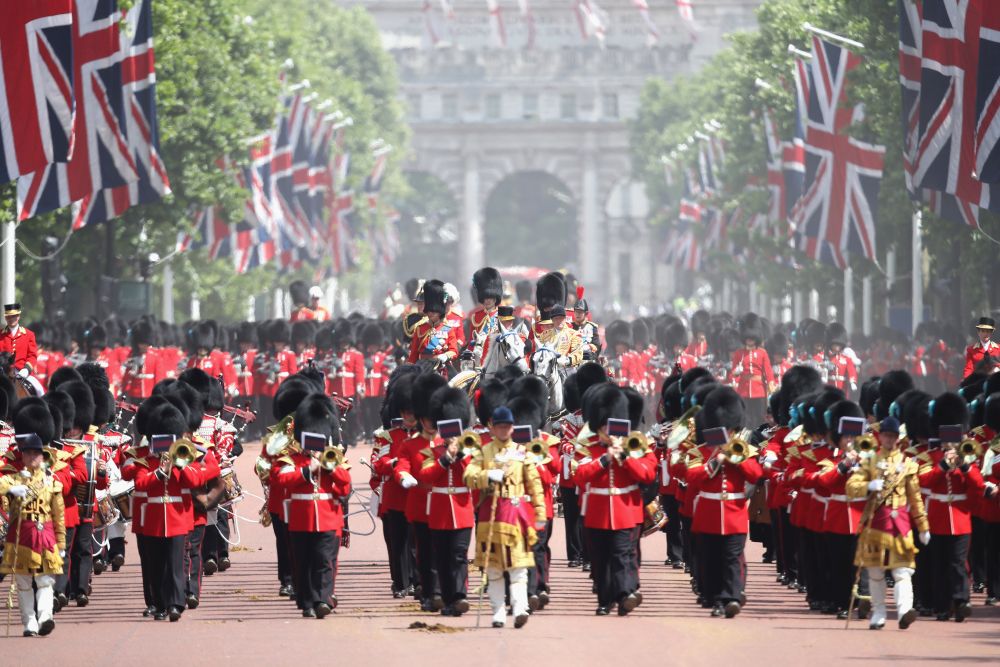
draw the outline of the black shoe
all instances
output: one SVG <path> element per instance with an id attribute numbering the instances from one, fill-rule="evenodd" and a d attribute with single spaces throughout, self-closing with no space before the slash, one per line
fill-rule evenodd
<path id="1" fill-rule="evenodd" d="M 807 592 L 807 587 L 803 584 L 800 583 L 796 585 L 796 589 L 798 593 L 802 594 L 806 594 Z"/>
<path id="2" fill-rule="evenodd" d="M 302 614 L 303 618 L 316 618 L 317 616 L 316 611 L 312 608 L 302 609 Z"/>
<path id="3" fill-rule="evenodd" d="M 314 607 L 315 617 L 318 619 L 323 619 L 333 611 L 330 605 L 324 602 L 320 602 Z"/>
<path id="4" fill-rule="evenodd" d="M 609 615 L 610 611 L 609 611 L 608 607 L 603 606 L 599 606 L 596 610 L 595 615 L 600 616 L 604 616 Z"/>
<path id="5" fill-rule="evenodd" d="M 582 561 L 578 560 L 569 560 L 567 564 L 568 569 L 569 568 L 578 568 L 582 566 Z"/>
<path id="6" fill-rule="evenodd" d="M 455 615 L 460 616 L 468 612 L 470 607 L 469 603 L 465 598 L 461 598 L 452 605 L 454 611 L 457 612 Z"/>
<path id="7" fill-rule="evenodd" d="M 687 568 L 686 567 L 685 563 L 681 562 L 676 562 L 672 564 L 672 568 L 676 570 L 684 570 Z"/>
<path id="8" fill-rule="evenodd" d="M 231 568 L 231 562 L 228 556 L 223 556 L 218 563 L 219 572 L 223 572 Z"/>
<path id="9" fill-rule="evenodd" d="M 179 621 L 181 617 L 183 612 L 183 608 L 174 606 L 170 608 L 168 615 L 170 622 L 175 622 Z"/>
<path id="10" fill-rule="evenodd" d="M 164 610 L 158 610 L 154 615 L 154 620 L 161 621 L 161 620 L 165 620 L 167 617 L 167 612 Z"/>
<path id="11" fill-rule="evenodd" d="M 821 609 L 821 613 L 825 615 L 834 615 L 837 611 L 836 606 L 830 603 L 822 605 Z"/>
<path id="12" fill-rule="evenodd" d="M 741 607 L 740 603 L 736 601 L 729 601 L 724 608 L 725 618 L 732 618 L 739 614 Z"/>
<path id="13" fill-rule="evenodd" d="M 189 610 L 193 610 L 197 608 L 199 604 L 199 598 L 192 594 L 187 596 L 186 597 L 186 605 Z"/>
<path id="14" fill-rule="evenodd" d="M 430 599 L 422 599 L 420 602 L 420 610 L 424 612 L 430 612 L 434 611 L 432 607 Z"/>
<path id="15" fill-rule="evenodd" d="M 415 585 L 411 585 L 404 591 L 406 596 L 411 596 L 415 598 L 419 598 L 418 591 L 418 587 L 414 586 Z"/>
<path id="16" fill-rule="evenodd" d="M 406 593 L 404 591 L 394 590 L 393 589 L 392 594 L 392 595 L 394 599 L 402 599 L 406 597 Z"/>
<path id="17" fill-rule="evenodd" d="M 634 595 L 636 599 L 636 607 L 640 606 L 642 604 L 643 600 L 643 596 L 641 591 L 638 590 L 634 592 Z"/>
<path id="18" fill-rule="evenodd" d="M 764 554 L 762 560 L 763 563 L 768 564 L 773 564 L 774 560 L 773 556 L 768 554 Z"/>
<path id="19" fill-rule="evenodd" d="M 439 611 L 444 608 L 445 605 L 443 599 L 440 595 L 436 595 L 431 598 L 430 602 L 432 611 Z"/>
<path id="20" fill-rule="evenodd" d="M 591 572 L 591 563 L 585 561 L 582 565 L 582 571 L 585 572 Z"/>
<path id="21" fill-rule="evenodd" d="M 721 604 L 714 604 L 711 611 L 709 616 L 716 617 L 720 617 L 725 614 L 724 610 Z"/>
<path id="22" fill-rule="evenodd" d="M 638 605 L 639 601 L 635 594 L 628 594 L 619 601 L 618 610 L 618 615 L 623 616 L 627 615 L 635 609 Z"/>
<path id="23" fill-rule="evenodd" d="M 99 575 L 103 573 L 107 569 L 107 565 L 104 560 L 100 559 L 93 559 L 93 571 L 94 575 Z"/>
<path id="24" fill-rule="evenodd" d="M 776 578 L 776 582 L 781 585 L 786 585 L 788 582 L 786 575 L 782 574 L 778 574 Z"/>
<path id="25" fill-rule="evenodd" d="M 68 599 L 65 593 L 58 593 L 54 598 L 54 606 L 57 607 L 57 611 L 60 610 L 68 604 Z"/>
<path id="26" fill-rule="evenodd" d="M 538 608 L 542 609 L 549 604 L 550 600 L 549 592 L 545 591 L 540 591 L 538 595 L 539 599 L 540 607 Z"/>
<path id="27" fill-rule="evenodd" d="M 38 634 L 41 636 L 46 636 L 52 633 L 53 629 L 54 631 L 55 624 L 54 620 L 50 619 L 41 623 Z"/>
<path id="28" fill-rule="evenodd" d="M 670 566 L 674 564 L 673 563 L 672 559 L 668 558 L 664 561 L 664 565 L 666 566 Z"/>
<path id="29" fill-rule="evenodd" d="M 935 620 L 940 621 L 946 621 L 950 620 L 951 614 L 948 612 L 943 612 L 935 614 Z"/>
<path id="30" fill-rule="evenodd" d="M 528 622 L 529 616 L 528 614 L 520 614 L 515 617 L 514 622 L 514 629 L 520 629 Z"/>
<path id="31" fill-rule="evenodd" d="M 492 623 L 492 627 L 495 628 L 502 628 L 504 627 L 504 623 L 499 621 L 493 621 Z"/>
<path id="32" fill-rule="evenodd" d="M 977 593 L 981 593 L 985 591 L 986 587 L 985 583 L 981 582 L 976 582 L 973 587 L 973 592 Z"/>
<path id="33" fill-rule="evenodd" d="M 89 603 L 89 595 L 81 593 L 75 597 L 77 607 L 86 607 Z"/>
<path id="34" fill-rule="evenodd" d="M 808 607 L 810 611 L 822 611 L 823 605 L 819 601 L 815 600 L 808 601 Z"/>
<path id="35" fill-rule="evenodd" d="M 990 596 L 990 597 L 985 598 L 984 605 L 989 606 L 995 606 L 1000 602 L 997 597 Z"/>
<path id="36" fill-rule="evenodd" d="M 961 623 L 967 618 L 972 615 L 972 608 L 969 602 L 965 601 L 955 603 L 955 621 Z"/>
<path id="37" fill-rule="evenodd" d="M 536 593 L 528 596 L 528 606 L 531 611 L 537 611 L 541 605 L 539 597 Z"/>
<path id="38" fill-rule="evenodd" d="M 124 565 L 125 559 L 124 555 L 121 554 L 117 554 L 113 556 L 111 561 L 112 569 L 115 572 L 119 571 L 122 566 Z"/>
<path id="39" fill-rule="evenodd" d="M 206 576 L 210 576 L 218 571 L 218 564 L 215 559 L 207 559 L 203 564 L 203 571 Z"/>
<path id="40" fill-rule="evenodd" d="M 848 618 L 849 614 L 847 610 L 845 609 L 841 609 L 837 611 L 836 618 L 839 620 L 845 620 Z"/>
<path id="41" fill-rule="evenodd" d="M 143 617 L 148 617 L 152 616 L 156 614 L 156 607 L 151 605 L 146 608 L 142 613 Z"/>
<path id="42" fill-rule="evenodd" d="M 898 619 L 898 627 L 902 630 L 907 629 L 918 617 L 918 613 L 915 609 L 911 608 Z"/>
<path id="43" fill-rule="evenodd" d="M 282 597 L 292 597 L 292 589 L 290 585 L 283 585 L 279 587 L 278 595 Z"/>
<path id="44" fill-rule="evenodd" d="M 684 573 L 686 574 L 690 574 L 691 572 L 691 566 L 686 563 L 685 562 L 683 569 Z"/>
<path id="45" fill-rule="evenodd" d="M 29 630 L 25 630 L 23 633 L 23 637 L 37 637 L 38 633 L 34 631 Z"/>
<path id="46" fill-rule="evenodd" d="M 788 579 L 787 586 L 788 589 L 793 590 L 797 590 L 798 588 L 798 584 L 797 580 L 793 579 Z"/>

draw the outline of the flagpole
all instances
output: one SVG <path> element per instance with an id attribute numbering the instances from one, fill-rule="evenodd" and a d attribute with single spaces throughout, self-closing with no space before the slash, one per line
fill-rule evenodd
<path id="1" fill-rule="evenodd" d="M 849 266 L 844 269 L 843 282 L 843 307 L 842 322 L 850 337 L 854 330 L 854 310 L 853 287 L 853 268 Z"/>
<path id="2" fill-rule="evenodd" d="M 912 289 L 911 293 L 912 315 L 911 321 L 912 325 L 911 333 L 915 333 L 918 326 L 922 321 L 923 315 L 923 254 L 921 229 L 922 225 L 922 211 L 918 206 L 912 216 Z"/>
<path id="3" fill-rule="evenodd" d="M 802 28 L 817 35 L 834 41 L 838 41 L 845 45 L 853 47 L 860 50 L 864 49 L 864 45 L 859 42 L 816 27 L 807 22 L 802 24 Z"/>
<path id="4" fill-rule="evenodd" d="M 0 251 L 0 268 L 2 279 L 0 283 L 0 296 L 4 304 L 16 302 L 15 287 L 16 272 L 15 261 L 16 231 L 16 222 L 10 221 L 2 223 L 0 243 L 2 247 Z"/>
<path id="5" fill-rule="evenodd" d="M 862 281 L 862 331 L 865 336 L 870 336 L 872 332 L 872 311 L 873 307 L 872 292 L 872 281 L 870 276 L 865 276 Z"/>
<path id="6" fill-rule="evenodd" d="M 164 322 L 172 324 L 174 321 L 174 295 L 173 290 L 174 276 L 171 262 L 164 262 L 163 274 L 161 314 Z"/>
<path id="7" fill-rule="evenodd" d="M 799 49 L 793 45 L 789 44 L 787 48 L 788 52 L 796 56 L 805 60 L 811 60 L 812 56 L 810 52 Z"/>

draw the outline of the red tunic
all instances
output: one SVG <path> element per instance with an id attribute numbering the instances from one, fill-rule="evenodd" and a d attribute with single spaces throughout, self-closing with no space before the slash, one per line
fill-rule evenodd
<path id="1" fill-rule="evenodd" d="M 746 496 L 744 490 L 746 485 L 755 483 L 761 477 L 762 471 L 757 459 L 749 459 L 737 465 L 726 462 L 722 464 L 712 473 L 708 464 L 691 468 L 687 474 L 689 489 L 694 498 L 692 510 L 692 532 L 719 535 L 746 534 L 749 529 L 749 523 Z"/>
<path id="2" fill-rule="evenodd" d="M 0 353 L 5 352 L 12 353 L 14 358 L 13 366 L 17 371 L 26 367 L 33 372 L 37 361 L 38 349 L 34 333 L 19 325 L 13 332 L 9 327 L 4 327 L 0 332 Z"/>
<path id="3" fill-rule="evenodd" d="M 197 467 L 190 465 L 182 469 L 172 467 L 169 475 L 165 480 L 158 474 L 159 469 L 157 464 L 150 469 L 138 469 L 135 478 L 135 491 L 147 493 L 146 501 L 140 511 L 139 521 L 142 525 L 143 534 L 153 537 L 172 537 L 189 533 L 193 527 L 193 505 L 191 490 L 205 483 L 204 472 Z"/>
<path id="4" fill-rule="evenodd" d="M 931 466 L 930 470 L 920 475 L 920 485 L 929 489 L 931 493 L 924 498 L 931 535 L 962 535 L 971 533 L 971 508 L 984 493 L 984 481 L 977 465 L 972 463 L 964 473 L 960 468 L 948 470 L 942 469 L 942 464 L 938 462 Z"/>
<path id="5" fill-rule="evenodd" d="M 391 428 L 377 434 L 375 440 L 379 454 L 373 466 L 375 473 L 381 477 L 382 490 L 380 508 L 380 514 L 390 510 L 405 512 L 406 506 L 407 490 L 401 487 L 395 476 L 395 469 L 403 451 L 404 443 L 410 438 L 410 434 L 402 428 Z"/>
<path id="6" fill-rule="evenodd" d="M 424 460 L 433 455 L 432 447 L 441 442 L 440 438 L 436 438 L 432 441 L 427 439 L 423 434 L 416 434 L 402 444 L 400 454 L 394 472 L 394 479 L 401 484 L 405 476 L 410 476 L 419 481 L 417 475 L 423 466 Z M 407 490 L 405 514 L 408 521 L 413 522 L 427 523 L 428 519 L 427 499 L 430 488 L 427 484 L 420 484 Z"/>
<path id="7" fill-rule="evenodd" d="M 333 392 L 345 398 L 351 398 L 359 394 L 359 388 L 364 386 L 365 370 L 364 357 L 356 348 L 349 348 L 340 354 L 340 364 L 333 379 Z"/>
<path id="8" fill-rule="evenodd" d="M 287 491 L 286 508 L 286 521 L 291 532 L 322 532 L 333 531 L 339 535 L 343 527 L 343 507 L 340 499 L 349 495 L 351 490 L 350 471 L 340 466 L 331 471 L 321 468 L 315 474 L 309 471 L 311 456 L 298 451 L 288 456 L 279 458 L 277 462 L 283 464 L 277 474 L 277 480 Z"/>
<path id="9" fill-rule="evenodd" d="M 160 365 L 159 351 L 153 348 L 149 348 L 145 355 L 131 357 L 126 361 L 122 378 L 122 390 L 129 399 L 144 399 L 151 396 L 152 388 L 163 375 Z"/>
<path id="10" fill-rule="evenodd" d="M 606 468 L 601 459 L 608 450 L 603 444 L 596 442 L 589 445 L 589 459 L 584 459 L 576 471 L 576 485 L 586 489 L 584 527 L 609 530 L 631 529 L 644 521 L 642 497 L 639 486 L 652 483 L 655 478 L 656 460 L 652 452 L 637 458 L 628 456 L 623 463 L 620 459 L 611 460 Z"/>
<path id="11" fill-rule="evenodd" d="M 731 359 L 731 369 L 730 382 L 734 384 L 736 391 L 741 397 L 754 399 L 767 397 L 770 388 L 774 383 L 774 376 L 770 360 L 766 351 L 761 348 L 748 349 L 744 347 L 734 352 Z"/>
<path id="12" fill-rule="evenodd" d="M 415 475 L 420 482 L 428 487 L 426 506 L 428 516 L 427 523 L 431 530 L 453 530 L 471 528 L 474 524 L 474 509 L 471 494 L 463 479 L 465 469 L 471 457 L 464 457 L 460 452 L 454 460 L 446 456 L 446 446 L 441 444 L 434 447 L 430 456 L 425 459 L 420 470 Z"/>
<path id="13" fill-rule="evenodd" d="M 1000 345 L 991 340 L 984 345 L 979 342 L 967 347 L 965 353 L 965 366 L 963 375 L 963 379 L 972 374 L 976 367 L 985 357 L 988 353 L 994 359 L 1000 358 Z M 0 346 L 0 351 L 2 351 L 2 346 Z"/>

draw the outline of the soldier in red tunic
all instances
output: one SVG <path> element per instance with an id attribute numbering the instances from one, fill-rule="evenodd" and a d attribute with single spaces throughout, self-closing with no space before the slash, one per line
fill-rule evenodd
<path id="1" fill-rule="evenodd" d="M 25 379 L 33 370 L 37 362 L 38 349 L 34 333 L 20 325 L 21 306 L 19 302 L 4 305 L 4 313 L 6 325 L 0 333 L 0 353 L 6 352 L 11 354 L 14 359 L 10 370 Z"/>
<path id="2" fill-rule="evenodd" d="M 524 321 L 530 328 L 533 324 L 535 318 L 537 314 L 537 309 L 532 300 L 534 289 L 532 283 L 528 280 L 520 280 L 515 283 L 515 290 L 519 304 L 515 308 L 515 316 Z"/>
<path id="3" fill-rule="evenodd" d="M 383 330 L 379 323 L 374 321 L 369 321 L 361 327 L 360 337 L 364 366 L 363 377 L 364 391 L 360 401 L 360 413 L 365 439 L 369 438 L 379 429 L 381 422 L 379 411 L 384 395 L 384 387 L 388 380 L 388 374 L 385 367 L 385 339 Z"/>
<path id="4" fill-rule="evenodd" d="M 472 282 L 472 289 L 478 304 L 468 316 L 469 339 L 472 343 L 477 365 L 482 365 L 489 352 L 490 338 L 499 331 L 497 308 L 500 304 L 503 288 L 503 281 L 499 271 L 491 267 L 485 267 L 473 273 Z"/>
<path id="5" fill-rule="evenodd" d="M 459 346 L 457 334 L 454 328 L 446 319 L 449 308 L 450 300 L 445 291 L 444 284 L 438 280 L 429 280 L 424 283 L 422 293 L 424 317 L 414 326 L 407 363 L 415 363 L 420 360 L 434 361 L 440 367 L 445 366 L 457 357 Z"/>
<path id="6" fill-rule="evenodd" d="M 293 323 L 305 320 L 315 320 L 315 314 L 309 306 L 309 290 L 307 285 L 301 280 L 295 280 L 289 286 L 289 296 L 292 303 L 292 309 L 289 321 Z"/>
<path id="7" fill-rule="evenodd" d="M 845 353 L 848 342 L 848 333 L 841 323 L 834 322 L 827 327 L 826 336 L 827 355 L 826 364 L 829 373 L 828 383 L 850 395 L 857 391 L 858 385 L 858 376 L 856 366 L 852 357 Z"/>
<path id="8" fill-rule="evenodd" d="M 146 320 L 140 320 L 131 327 L 129 334 L 131 346 L 131 353 L 125 363 L 122 381 L 122 392 L 127 399 L 136 404 L 151 396 L 153 387 L 163 374 L 160 368 L 160 357 L 158 351 L 155 347 L 155 332 L 152 326 Z"/>
<path id="9" fill-rule="evenodd" d="M 981 317 L 976 326 L 978 342 L 966 348 L 963 378 L 967 377 L 973 373 L 982 362 L 988 358 L 992 360 L 1000 358 L 1000 346 L 991 340 L 992 335 L 995 328 L 995 321 L 988 317 Z M 992 362 L 991 372 L 1000 360 Z"/>
<path id="10" fill-rule="evenodd" d="M 748 313 L 739 321 L 739 337 L 744 346 L 732 354 L 730 380 L 735 386 L 738 394 L 744 399 L 746 426 L 754 429 L 765 421 L 767 397 L 776 388 L 771 361 L 766 351 L 761 347 L 763 336 L 763 323 L 755 313 Z"/>

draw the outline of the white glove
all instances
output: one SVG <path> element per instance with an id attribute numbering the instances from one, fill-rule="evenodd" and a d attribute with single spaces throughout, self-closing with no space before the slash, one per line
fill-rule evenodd
<path id="1" fill-rule="evenodd" d="M 566 367 L 570 364 L 570 360 L 566 355 L 561 355 L 556 360 L 558 365 L 562 367 Z"/>
<path id="2" fill-rule="evenodd" d="M 446 363 L 449 361 L 449 357 L 448 353 L 443 353 L 436 355 L 434 358 L 440 362 L 442 363 Z"/>
<path id="3" fill-rule="evenodd" d="M 927 546 L 931 538 L 929 531 L 924 531 L 919 534 L 919 540 L 921 544 Z"/>
<path id="4" fill-rule="evenodd" d="M 21 477 L 25 478 L 26 479 L 30 479 L 32 475 L 30 471 L 26 469 L 21 469 L 20 472 Z"/>
<path id="5" fill-rule="evenodd" d="M 18 376 L 19 377 L 23 379 L 28 377 L 30 373 L 29 369 L 25 367 L 25 368 L 20 369 L 17 374 Z"/>
<path id="6" fill-rule="evenodd" d="M 60 558 L 65 559 L 66 555 L 66 551 L 64 550 L 62 550 L 59 552 Z"/>
<path id="7" fill-rule="evenodd" d="M 882 492 L 884 485 L 884 480 L 880 478 L 869 481 L 868 490 L 871 492 Z"/>
<path id="8" fill-rule="evenodd" d="M 743 374 L 744 370 L 744 368 L 742 364 L 740 364 L 734 369 L 733 374 L 735 375 L 739 375 Z"/>
<path id="9" fill-rule="evenodd" d="M 487 473 L 488 478 L 490 482 L 499 483 L 503 481 L 504 475 L 504 471 L 501 469 L 490 469 Z"/>
<path id="10" fill-rule="evenodd" d="M 765 455 L 765 460 L 764 458 L 766 464 L 772 464 L 778 460 L 778 456 L 774 451 L 768 450 Z"/>
<path id="11" fill-rule="evenodd" d="M 8 493 L 13 496 L 20 498 L 25 498 L 27 494 L 28 490 L 27 486 L 23 485 L 14 485 L 9 488 Z"/>
<path id="12" fill-rule="evenodd" d="M 390 447 L 389 445 L 385 445 L 381 447 L 380 448 L 378 452 L 378 456 L 381 457 L 388 455 L 390 451 Z"/>
<path id="13" fill-rule="evenodd" d="M 410 475 L 404 475 L 401 480 L 400 485 L 405 489 L 409 489 L 415 487 L 418 483 L 416 479 Z"/>

